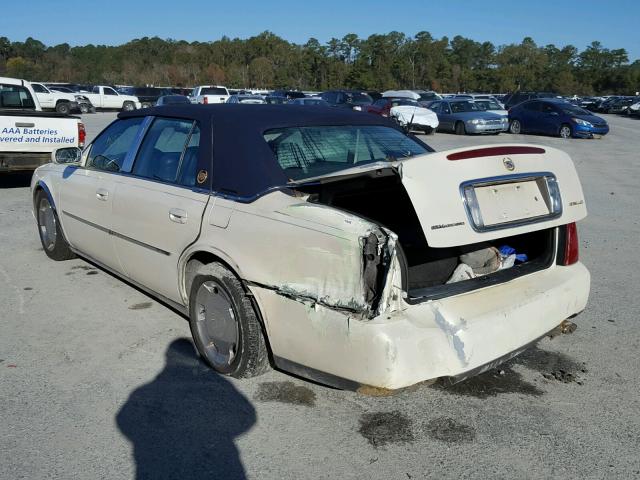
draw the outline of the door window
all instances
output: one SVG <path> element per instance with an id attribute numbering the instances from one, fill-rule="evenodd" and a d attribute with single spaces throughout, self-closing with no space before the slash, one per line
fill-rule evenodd
<path id="1" fill-rule="evenodd" d="M 136 117 L 116 121 L 109 126 L 106 130 L 102 132 L 92 144 L 85 166 L 88 168 L 113 172 L 119 172 L 121 169 L 128 151 L 132 147 L 141 124 L 144 118 L 142 117 Z"/>
<path id="2" fill-rule="evenodd" d="M 143 141 L 133 167 L 133 174 L 139 176 L 168 183 L 172 183 L 187 186 L 195 186 L 195 182 L 200 134 L 199 128 L 190 120 L 163 118 L 155 119 Z"/>
<path id="3" fill-rule="evenodd" d="M 34 83 L 33 85 L 32 83 L 32 87 L 35 93 L 49 93 L 42 85 Z"/>
<path id="4" fill-rule="evenodd" d="M 442 103 L 440 109 L 441 113 L 446 114 L 450 114 L 451 112 L 450 107 L 449 109 L 449 104 L 445 103 Z"/>
<path id="5" fill-rule="evenodd" d="M 117 92 L 110 88 L 106 87 L 104 87 L 103 91 L 105 96 L 106 95 L 116 96 L 118 95 Z"/>

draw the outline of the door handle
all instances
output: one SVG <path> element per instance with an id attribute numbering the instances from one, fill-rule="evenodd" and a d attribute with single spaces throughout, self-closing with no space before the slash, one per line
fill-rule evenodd
<path id="1" fill-rule="evenodd" d="M 105 201 L 108 199 L 109 194 L 107 190 L 103 189 L 98 189 L 96 192 L 96 196 L 98 200 Z"/>
<path id="2" fill-rule="evenodd" d="M 181 209 L 170 209 L 169 212 L 169 216 L 170 220 L 176 223 L 185 224 L 187 221 L 187 212 Z"/>

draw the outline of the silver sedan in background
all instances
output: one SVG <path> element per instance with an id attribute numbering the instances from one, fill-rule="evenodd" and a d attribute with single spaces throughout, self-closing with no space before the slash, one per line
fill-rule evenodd
<path id="1" fill-rule="evenodd" d="M 430 104 L 429 108 L 437 114 L 439 122 L 438 130 L 454 132 L 459 135 L 470 134 L 497 134 L 508 130 L 508 119 L 500 115 L 483 110 L 478 104 L 471 100 L 463 99 L 444 99 Z"/>

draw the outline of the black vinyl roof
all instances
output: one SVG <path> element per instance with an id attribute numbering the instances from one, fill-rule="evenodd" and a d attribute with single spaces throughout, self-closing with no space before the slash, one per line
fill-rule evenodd
<path id="1" fill-rule="evenodd" d="M 399 126 L 386 118 L 376 115 L 333 107 L 294 105 L 268 105 L 218 104 L 208 105 L 190 104 L 177 104 L 119 113 L 118 118 L 126 118 L 144 116 L 162 116 L 198 120 L 202 133 L 200 147 L 200 165 L 206 165 L 209 159 L 213 158 L 213 167 L 211 188 L 215 191 L 250 201 L 271 188 L 287 185 L 288 180 L 263 136 L 267 130 L 280 128 L 305 126 L 378 125 L 391 127 L 400 130 Z"/>

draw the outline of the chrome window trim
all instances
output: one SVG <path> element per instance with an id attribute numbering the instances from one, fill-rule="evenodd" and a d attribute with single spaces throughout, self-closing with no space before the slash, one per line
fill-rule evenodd
<path id="1" fill-rule="evenodd" d="M 563 212 L 562 199 L 556 176 L 550 172 L 533 172 L 529 173 L 489 177 L 466 181 L 460 184 L 459 192 L 469 224 L 475 232 L 480 233 L 518 227 L 550 220 L 560 217 Z M 549 209 L 549 214 L 487 226 L 483 224 L 481 213 L 478 208 L 475 193 L 475 187 L 478 187 L 528 181 L 538 181 L 543 180 L 546 190 L 544 199 Z"/>
<path id="2" fill-rule="evenodd" d="M 133 143 L 131 147 L 128 151 L 123 162 L 122 169 L 121 167 L 120 171 L 121 172 L 131 173 L 135 159 L 137 156 L 138 151 L 150 126 L 153 122 L 155 118 L 154 116 L 145 116 L 140 126 Z"/>

